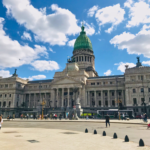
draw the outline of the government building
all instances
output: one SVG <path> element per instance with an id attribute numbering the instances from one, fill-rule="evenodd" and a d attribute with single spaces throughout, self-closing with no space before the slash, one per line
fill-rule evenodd
<path id="1" fill-rule="evenodd" d="M 94 52 L 91 41 L 87 36 L 84 30 L 84 26 L 82 25 L 80 34 L 76 40 L 74 46 L 73 52 L 73 56 L 69 59 L 65 69 L 61 72 L 55 72 L 53 79 L 32 81 L 26 80 L 19 78 L 16 71 L 11 77 L 5 78 L 0 77 L 0 114 L 3 114 L 5 116 L 14 114 L 19 117 L 23 111 L 36 112 L 41 112 L 41 104 L 44 99 L 45 102 L 44 113 L 55 112 L 62 112 L 73 108 L 76 103 L 77 98 L 79 99 L 81 107 L 83 110 L 83 112 L 90 112 L 91 110 L 95 110 L 122 109 L 133 110 L 135 114 L 141 114 L 143 111 L 150 115 L 150 67 L 144 66 L 140 63 L 139 57 L 137 57 L 137 62 L 135 67 L 131 68 L 126 67 L 124 75 L 102 76 L 98 76 L 95 67 L 95 59 Z"/>

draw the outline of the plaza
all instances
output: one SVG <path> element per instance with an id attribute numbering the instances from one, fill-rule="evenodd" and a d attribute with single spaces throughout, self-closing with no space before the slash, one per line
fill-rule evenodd
<path id="1" fill-rule="evenodd" d="M 25 120 L 15 119 L 17 120 L 4 121 L 2 129 L 0 132 L 1 136 L 0 137 L 1 150 L 6 149 L 4 150 L 11 149 L 25 149 L 29 148 L 34 150 L 35 149 L 62 149 L 62 150 L 66 149 L 70 150 L 79 149 L 92 149 L 94 150 L 101 149 L 105 150 L 110 149 L 114 150 L 118 149 L 122 150 L 127 149 L 139 150 L 137 149 L 144 150 L 150 150 L 150 145 L 149 141 L 150 137 L 150 130 L 147 130 L 147 124 L 143 123 L 142 120 L 134 120 L 126 121 L 110 120 L 111 124 L 110 128 L 105 128 L 105 120 L 84 120 L 84 119 L 76 121 L 74 120 L 70 121 L 66 120 L 59 121 L 59 120 L 53 121 L 55 120 Z M 139 147 L 139 139 L 143 139 L 145 146 L 143 147 Z M 124 142 L 125 135 L 128 135 L 130 142 Z M 113 139 L 113 134 L 116 133 L 118 137 L 117 139 Z M 102 136 L 103 131 L 106 131 L 106 136 Z M 88 133 L 84 133 L 86 128 L 88 129 Z M 94 130 L 96 130 L 98 134 L 93 134 Z"/>

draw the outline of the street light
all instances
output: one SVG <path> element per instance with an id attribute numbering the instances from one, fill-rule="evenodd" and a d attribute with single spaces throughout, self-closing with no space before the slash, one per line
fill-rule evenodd
<path id="1" fill-rule="evenodd" d="M 44 100 L 44 98 L 41 104 L 42 106 L 42 114 L 41 119 L 43 119 L 43 115 L 44 107 L 46 103 Z"/>

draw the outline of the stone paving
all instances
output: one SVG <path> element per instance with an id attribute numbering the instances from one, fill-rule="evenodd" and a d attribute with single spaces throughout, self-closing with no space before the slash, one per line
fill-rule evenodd
<path id="1" fill-rule="evenodd" d="M 114 139 L 111 137 L 107 136 L 103 137 L 102 135 L 98 134 L 80 132 L 76 131 L 72 131 L 57 129 L 53 129 L 33 128 L 3 128 L 0 132 L 0 150 L 28 150 L 26 149 L 33 150 L 50 150 L 48 149 L 55 150 L 96 150 L 100 149 L 105 150 L 124 150 L 128 149 L 133 150 L 150 150 L 150 147 L 146 146 L 142 147 L 139 147 L 137 143 L 131 142 L 126 142 L 125 143 L 123 139 Z"/>

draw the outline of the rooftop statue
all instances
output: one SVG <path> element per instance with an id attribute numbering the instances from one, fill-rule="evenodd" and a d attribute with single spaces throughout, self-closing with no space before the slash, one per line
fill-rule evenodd
<path id="1" fill-rule="evenodd" d="M 137 57 L 137 61 L 136 66 L 137 67 L 143 66 L 142 65 L 140 61 L 140 57 Z"/>
<path id="2" fill-rule="evenodd" d="M 16 73 L 17 69 L 15 69 L 15 71 L 13 75 L 14 76 L 18 76 Z"/>

